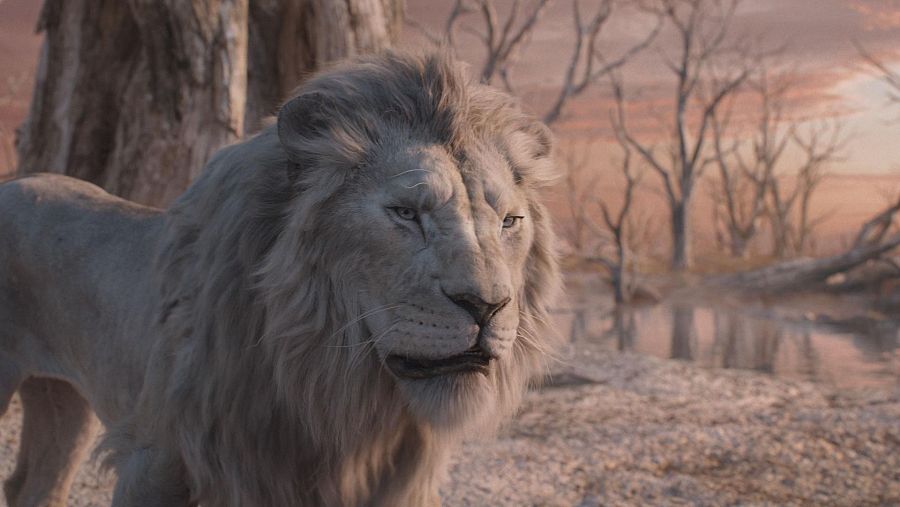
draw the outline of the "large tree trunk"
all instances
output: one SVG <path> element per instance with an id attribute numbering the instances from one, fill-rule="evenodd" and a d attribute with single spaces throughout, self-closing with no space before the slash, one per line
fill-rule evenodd
<path id="1" fill-rule="evenodd" d="M 403 0 L 250 0 L 248 83 L 245 128 L 247 132 L 257 131 L 264 121 L 304 78 L 327 63 L 349 56 L 382 50 L 390 46 L 398 37 L 403 21 Z"/>
<path id="2" fill-rule="evenodd" d="M 134 0 L 127 2 L 119 0 L 47 0 L 38 27 L 46 33 L 30 115 L 23 128 L 18 148 L 20 172 L 46 171 L 66 174 L 94 182 L 114 193 L 146 203 L 163 204 L 179 194 L 213 151 L 242 134 L 246 82 L 247 0 Z"/>
<path id="3" fill-rule="evenodd" d="M 66 174 L 94 182 L 119 195 L 147 204 L 164 205 L 180 194 L 214 151 L 257 128 L 304 76 L 336 58 L 387 47 L 399 31 L 403 0 L 46 0 L 38 28 L 47 34 L 39 64 L 30 116 L 19 132 L 19 174 L 45 171 Z"/>

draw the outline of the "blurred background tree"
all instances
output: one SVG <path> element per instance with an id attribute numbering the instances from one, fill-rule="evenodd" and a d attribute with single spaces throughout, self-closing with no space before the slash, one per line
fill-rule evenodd
<path id="1" fill-rule="evenodd" d="M 165 206 L 181 193 L 215 150 L 259 129 L 264 118 L 274 113 L 281 100 L 307 75 L 329 62 L 351 55 L 379 50 L 394 43 L 402 22 L 403 0 L 129 0 L 46 0 L 37 28 L 45 34 L 29 117 L 21 129 L 17 147 L 20 172 L 53 172 L 89 180 L 120 196 L 146 204 Z"/>

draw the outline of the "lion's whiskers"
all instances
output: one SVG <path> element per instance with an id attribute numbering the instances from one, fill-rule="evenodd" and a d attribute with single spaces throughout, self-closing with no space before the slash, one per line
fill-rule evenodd
<path id="1" fill-rule="evenodd" d="M 394 329 L 398 322 L 395 322 L 382 332 L 370 339 L 355 345 L 363 346 L 363 348 L 356 348 L 351 356 L 347 370 L 348 373 L 353 370 L 364 357 L 373 349 L 374 349 L 378 342 Z"/>
<path id="2" fill-rule="evenodd" d="M 533 348 L 543 355 L 549 358 L 551 361 L 565 364 L 564 359 L 554 350 L 546 345 L 544 340 L 540 339 L 524 326 L 520 326 L 518 333 L 519 338 L 529 346 Z M 522 314 L 525 317 L 530 318 L 542 324 L 545 330 L 553 329 L 547 324 L 546 320 L 536 315 L 523 311 Z"/>
<path id="3" fill-rule="evenodd" d="M 352 326 L 358 323 L 365 318 L 393 309 L 399 308 L 403 305 L 395 304 L 393 305 L 385 305 L 368 311 L 363 313 L 339 328 L 329 337 L 329 341 L 336 336 L 342 333 Z M 354 347 L 360 344 L 349 344 L 345 345 L 328 345 L 328 347 L 335 347 L 339 348 L 348 347 Z"/>
<path id="4" fill-rule="evenodd" d="M 416 169 L 412 169 L 404 171 L 392 176 L 391 179 L 399 177 L 409 173 L 418 172 L 423 172 L 428 173 L 433 172 L 428 169 L 422 168 L 414 168 Z"/>
<path id="5" fill-rule="evenodd" d="M 543 326 L 547 328 L 552 328 L 549 322 L 543 317 L 539 315 L 523 310 L 522 309 L 521 314 L 526 316 L 536 321 Z"/>

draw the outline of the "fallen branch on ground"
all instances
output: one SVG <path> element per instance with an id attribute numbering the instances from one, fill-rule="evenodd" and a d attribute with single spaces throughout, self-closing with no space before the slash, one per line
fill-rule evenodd
<path id="1" fill-rule="evenodd" d="M 874 217 L 862 225 L 852 246 L 844 252 L 830 257 L 810 259 L 796 259 L 745 272 L 714 277 L 708 280 L 709 284 L 718 286 L 765 292 L 782 292 L 806 290 L 825 283 L 828 278 L 840 273 L 844 273 L 871 260 L 881 259 L 900 245 L 900 233 L 888 234 L 892 229 L 894 217 L 900 209 L 900 198 L 895 203 L 881 211 Z"/>

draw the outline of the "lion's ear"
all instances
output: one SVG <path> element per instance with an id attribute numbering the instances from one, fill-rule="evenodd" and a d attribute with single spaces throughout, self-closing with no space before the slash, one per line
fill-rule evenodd
<path id="1" fill-rule="evenodd" d="M 510 158 L 513 162 L 514 170 L 518 181 L 524 182 L 531 186 L 538 187 L 550 186 L 556 183 L 559 178 L 559 173 L 554 162 L 554 138 L 549 128 L 537 120 L 530 119 L 517 127 L 508 137 L 507 144 Z"/>
<path id="2" fill-rule="evenodd" d="M 334 102 L 332 97 L 321 91 L 312 91 L 301 94 L 285 103 L 278 113 L 277 126 L 279 140 L 291 160 L 305 167 L 311 166 L 352 167 L 357 165 L 363 158 L 365 151 L 365 143 L 356 133 L 351 121 Z"/>
<path id="3" fill-rule="evenodd" d="M 534 120 L 528 123 L 522 130 L 527 134 L 531 136 L 534 142 L 532 153 L 532 157 L 536 159 L 541 159 L 551 157 L 554 146 L 554 138 L 552 133 L 548 127 L 542 122 Z"/>
<path id="4" fill-rule="evenodd" d="M 301 162 L 303 152 L 307 144 L 314 138 L 321 137 L 328 127 L 327 115 L 323 111 L 325 97 L 318 93 L 307 93 L 298 96 L 285 103 L 279 111 L 277 119 L 277 129 L 279 141 L 288 153 L 291 159 L 297 162 Z"/>

